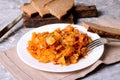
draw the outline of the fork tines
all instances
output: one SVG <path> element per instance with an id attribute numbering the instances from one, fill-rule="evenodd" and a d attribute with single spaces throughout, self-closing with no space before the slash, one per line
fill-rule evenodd
<path id="1" fill-rule="evenodd" d="M 103 45 L 103 43 L 98 39 L 97 39 L 93 41 L 87 46 L 87 50 L 91 50 L 101 45 Z"/>

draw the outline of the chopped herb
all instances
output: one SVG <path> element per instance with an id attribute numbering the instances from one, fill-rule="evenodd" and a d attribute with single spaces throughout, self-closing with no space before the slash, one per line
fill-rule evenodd
<path id="1" fill-rule="evenodd" d="M 71 44 L 67 44 L 67 46 L 73 46 Z"/>
<path id="2" fill-rule="evenodd" d="M 51 34 L 54 34 L 54 32 L 51 32 Z"/>

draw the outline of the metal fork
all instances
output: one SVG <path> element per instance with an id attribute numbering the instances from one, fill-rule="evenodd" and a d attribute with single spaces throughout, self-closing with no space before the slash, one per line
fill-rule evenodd
<path id="1" fill-rule="evenodd" d="M 101 45 L 102 45 L 113 42 L 120 42 L 120 40 L 119 39 L 107 38 L 101 38 L 97 39 L 93 41 L 89 44 L 88 43 L 87 50 L 87 51 L 92 50 L 97 47 Z"/>

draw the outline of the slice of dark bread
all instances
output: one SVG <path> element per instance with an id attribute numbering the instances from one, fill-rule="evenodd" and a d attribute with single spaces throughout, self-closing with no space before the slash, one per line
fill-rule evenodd
<path id="1" fill-rule="evenodd" d="M 113 38 L 120 39 L 120 29 L 108 27 L 99 25 L 94 23 L 88 22 L 84 22 L 83 21 L 82 26 L 84 26 L 88 31 L 93 32 L 98 34 L 102 37 L 108 37 Z"/>
<path id="2" fill-rule="evenodd" d="M 46 5 L 45 7 L 50 13 L 51 14 L 55 16 L 59 19 L 62 19 L 63 15 L 64 16 L 73 8 L 74 4 L 74 0 L 54 0 L 49 3 L 47 4 Z"/>
<path id="3" fill-rule="evenodd" d="M 25 3 L 24 5 L 20 7 L 20 10 L 25 13 L 30 17 L 34 14 L 38 13 L 32 6 L 30 3 Z"/>
<path id="4" fill-rule="evenodd" d="M 53 0 L 31 0 L 31 4 L 34 9 L 36 9 L 40 16 L 43 17 L 48 14 L 51 14 L 48 12 L 50 11 L 45 8 L 45 5 L 52 1 L 55 1 Z"/>

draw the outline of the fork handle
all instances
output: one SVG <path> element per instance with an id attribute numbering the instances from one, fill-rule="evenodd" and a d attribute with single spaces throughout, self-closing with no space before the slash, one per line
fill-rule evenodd
<path id="1" fill-rule="evenodd" d="M 109 43 L 112 42 L 120 42 L 120 40 L 119 39 L 107 38 L 107 39 Z"/>

